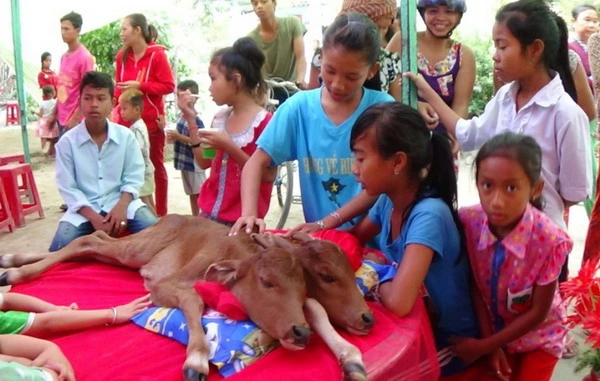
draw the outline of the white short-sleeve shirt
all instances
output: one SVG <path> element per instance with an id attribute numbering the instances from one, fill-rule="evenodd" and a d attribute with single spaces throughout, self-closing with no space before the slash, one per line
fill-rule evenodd
<path id="1" fill-rule="evenodd" d="M 465 152 L 477 149 L 493 136 L 506 132 L 511 132 L 528 135 L 534 138 L 542 149 L 542 177 L 545 183 L 543 193 L 545 203 L 544 211 L 557 225 L 566 230 L 564 219 L 564 200 L 575 202 L 583 201 L 592 194 L 592 177 L 591 144 L 588 119 L 584 112 L 565 91 L 559 75 L 555 75 L 553 79 L 544 87 L 524 106 L 516 112 L 516 98 L 519 85 L 516 81 L 503 86 L 486 106 L 483 114 L 470 120 L 460 119 L 456 126 L 456 137 Z"/>

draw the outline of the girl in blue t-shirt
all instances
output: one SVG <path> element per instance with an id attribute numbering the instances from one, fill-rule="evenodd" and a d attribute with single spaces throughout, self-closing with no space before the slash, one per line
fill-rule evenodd
<path id="1" fill-rule="evenodd" d="M 450 337 L 467 337 L 479 334 L 469 290 L 469 266 L 464 250 L 464 239 L 456 208 L 457 186 L 448 134 L 429 131 L 422 116 L 414 109 L 399 103 L 387 103 L 369 107 L 357 120 L 352 129 L 350 143 L 355 159 L 352 171 L 368 195 L 379 198 L 367 215 L 350 230 L 363 244 L 378 235 L 378 246 L 395 270 L 371 290 L 372 296 L 395 314 L 402 317 L 411 311 L 417 298 L 425 296 L 438 349 L 448 348 Z M 442 375 L 446 376 L 462 370 L 465 366 L 456 358 L 442 368 Z"/>
<path id="2" fill-rule="evenodd" d="M 349 13 L 338 16 L 324 34 L 322 53 L 322 72 L 323 84 L 321 88 L 298 93 L 290 98 L 279 108 L 257 142 L 258 148 L 244 166 L 241 183 L 242 215 L 231 229 L 234 234 L 245 225 L 248 232 L 257 224 L 262 231 L 265 227 L 263 220 L 257 218 L 257 202 L 261 173 L 268 168 L 290 160 L 298 160 L 298 167 L 304 215 L 307 222 L 322 222 L 320 218 L 334 211 L 360 193 L 361 189 L 351 172 L 353 158 L 349 146 L 350 131 L 357 117 L 370 105 L 393 100 L 388 94 L 363 88 L 364 81 L 379 72 L 379 58 L 380 36 L 377 26 L 366 16 L 358 13 Z"/>

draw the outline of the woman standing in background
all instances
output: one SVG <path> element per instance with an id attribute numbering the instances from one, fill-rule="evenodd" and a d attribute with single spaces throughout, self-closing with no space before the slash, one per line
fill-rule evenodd
<path id="1" fill-rule="evenodd" d="M 587 45 L 589 37 L 598 30 L 598 12 L 595 6 L 588 4 L 581 4 L 574 7 L 572 11 L 572 23 L 573 35 L 569 42 L 569 48 L 577 53 L 581 59 L 590 87 L 593 91 L 593 86 Z"/>
<path id="2" fill-rule="evenodd" d="M 115 73 L 116 81 L 115 97 L 118 99 L 123 92 L 132 88 L 143 92 L 143 107 L 142 118 L 147 126 L 150 144 L 150 158 L 155 169 L 154 175 L 156 192 L 155 194 L 156 212 L 159 217 L 167 214 L 167 199 L 168 177 L 164 162 L 165 135 L 163 131 L 164 125 L 159 124 L 159 120 L 165 115 L 163 96 L 172 93 L 176 87 L 172 71 L 164 47 L 154 43 L 157 33 L 155 28 L 147 23 L 146 17 L 142 14 L 132 14 L 124 18 L 121 29 L 120 36 L 123 42 L 123 47 L 116 55 L 116 69 Z M 117 117 L 116 123 L 128 126 L 132 124 L 124 121 L 119 113 L 115 113 Z"/>

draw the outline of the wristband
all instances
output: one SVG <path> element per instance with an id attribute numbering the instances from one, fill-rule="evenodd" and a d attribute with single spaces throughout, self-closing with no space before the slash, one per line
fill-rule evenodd
<path id="1" fill-rule="evenodd" d="M 199 142 L 195 144 L 191 144 L 190 142 L 190 147 L 192 148 L 196 148 L 200 147 L 201 143 Z"/>
<path id="2" fill-rule="evenodd" d="M 112 321 L 109 323 L 104 324 L 107 326 L 112 326 L 115 322 L 117 318 L 117 312 L 116 308 L 112 307 L 111 308 L 113 314 Z"/>

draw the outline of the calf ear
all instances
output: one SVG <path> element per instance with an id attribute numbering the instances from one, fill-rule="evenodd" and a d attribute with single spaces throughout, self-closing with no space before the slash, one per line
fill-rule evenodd
<path id="1" fill-rule="evenodd" d="M 275 247 L 276 245 L 273 238 L 273 234 L 268 233 L 258 234 L 254 234 L 254 233 L 250 235 L 253 240 L 264 248 L 266 248 Z"/>
<path id="2" fill-rule="evenodd" d="M 209 266 L 204 275 L 204 279 L 207 281 L 217 282 L 224 285 L 229 288 L 233 285 L 238 278 L 238 270 L 240 267 L 241 260 L 224 260 L 213 264 Z"/>
<path id="3" fill-rule="evenodd" d="M 292 236 L 293 239 L 298 241 L 302 243 L 314 241 L 316 239 L 315 238 L 306 233 L 298 231 L 293 233 Z"/>
<path id="4" fill-rule="evenodd" d="M 252 234 L 253 241 L 254 240 L 264 248 L 277 247 L 287 249 L 291 249 L 294 247 L 289 240 L 280 235 L 276 234 L 266 233 L 261 234 Z"/>

